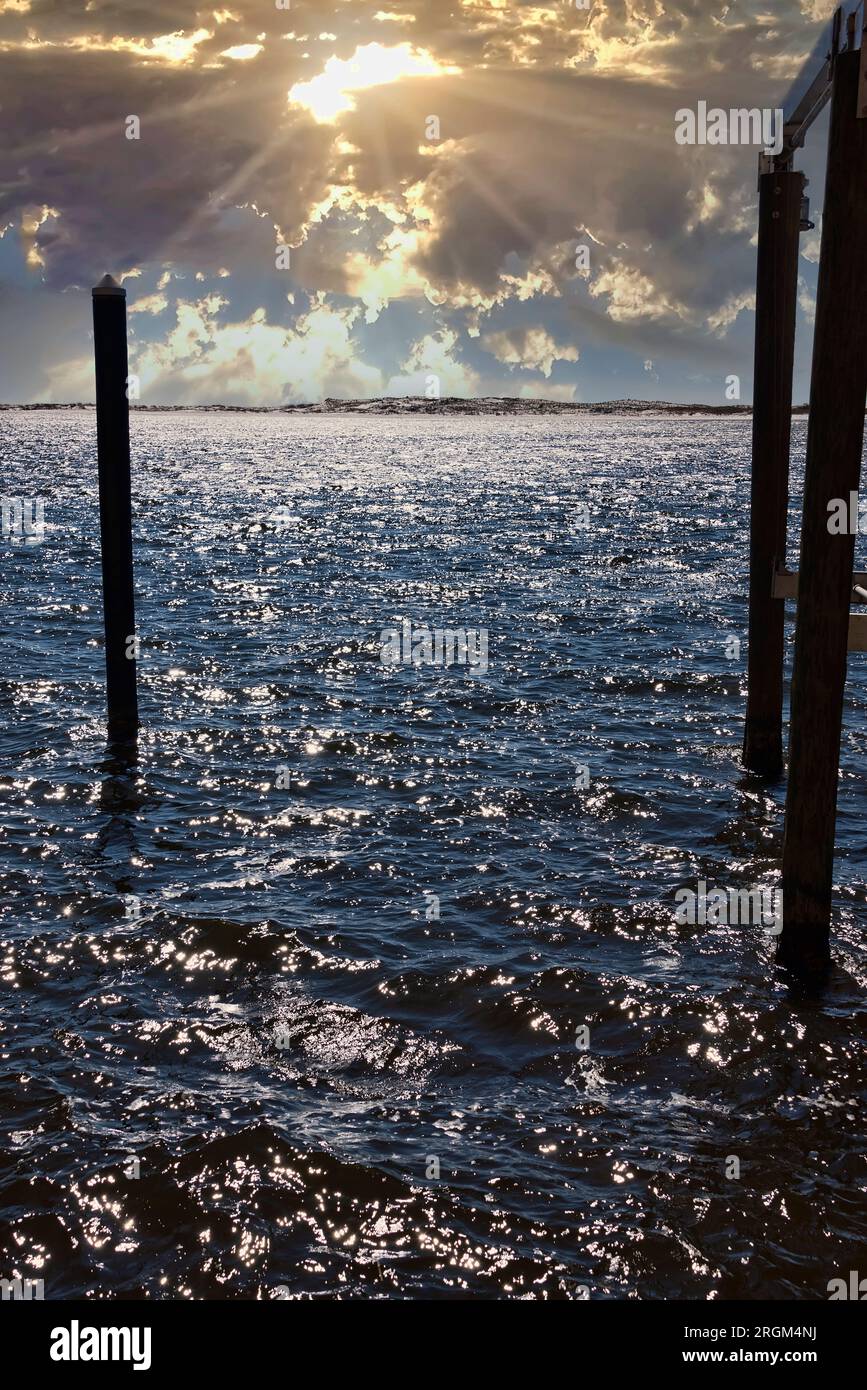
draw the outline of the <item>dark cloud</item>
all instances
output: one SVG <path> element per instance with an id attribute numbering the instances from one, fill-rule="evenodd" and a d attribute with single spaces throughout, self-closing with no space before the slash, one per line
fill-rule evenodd
<path id="1" fill-rule="evenodd" d="M 18 219 L 25 208 L 44 205 L 56 209 L 60 216 L 36 238 L 48 282 L 59 287 L 89 284 L 100 268 L 127 269 L 158 259 L 185 262 L 200 268 L 214 267 L 243 248 L 237 230 L 228 241 L 221 214 L 227 206 L 252 202 L 291 238 L 300 236 L 308 210 L 327 190 L 327 154 L 332 134 L 286 106 L 286 88 L 292 80 L 292 69 L 267 60 L 253 85 L 226 68 L 211 70 L 143 63 L 127 52 L 44 50 L 0 54 L 0 84 L 5 94 L 2 116 L 9 137 L 0 160 L 0 224 Z M 126 139 L 126 121 L 131 114 L 140 119 L 141 139 Z M 51 92 L 51 100 L 34 101 L 33 91 Z"/>
<path id="2" fill-rule="evenodd" d="M 701 99 L 724 106 L 777 104 L 798 58 L 811 48 L 817 29 L 814 0 L 776 0 L 772 16 L 759 0 L 720 8 L 693 0 L 608 0 L 582 12 L 570 3 L 495 5 L 488 0 L 380 0 L 363 8 L 352 0 L 293 4 L 288 12 L 265 0 L 140 4 L 123 0 L 32 0 L 29 10 L 0 12 L 0 225 L 19 225 L 35 207 L 57 210 L 32 237 L 45 285 L 58 289 L 87 286 L 106 269 L 184 267 L 191 271 L 273 272 L 274 225 L 294 247 L 297 282 L 310 291 L 346 292 L 353 282 L 347 264 L 402 255 L 408 278 L 422 276 L 445 309 L 508 299 L 533 272 L 552 296 L 562 299 L 577 333 L 664 351 L 665 336 L 715 344 L 706 326 L 723 327 L 754 282 L 755 151 L 680 147 L 674 143 L 674 112 Z M 353 107 L 329 125 L 286 99 L 289 89 L 370 43 L 412 45 L 460 74 L 413 78 L 352 93 Z M 590 279 L 577 276 L 571 257 L 585 230 L 592 252 Z M 249 62 L 221 57 L 226 49 L 261 42 L 263 50 Z M 169 62 L 168 34 L 189 42 L 187 62 Z M 141 118 L 142 139 L 125 140 L 124 121 L 131 114 Z M 386 212 L 397 217 L 407 245 L 396 252 Z M 439 117 L 441 139 L 429 141 L 424 130 L 429 116 Z M 329 198 L 334 210 L 310 220 Z"/>

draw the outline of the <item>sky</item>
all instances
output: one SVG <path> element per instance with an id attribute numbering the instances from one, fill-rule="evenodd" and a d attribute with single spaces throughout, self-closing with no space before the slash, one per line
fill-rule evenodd
<path id="1" fill-rule="evenodd" d="M 388 395 L 496 395 L 577 401 L 634 398 L 726 404 L 736 375 L 743 403 L 752 399 L 757 150 L 740 145 L 686 146 L 675 140 L 676 111 L 698 105 L 777 107 L 832 11 L 834 0 L 597 0 L 543 4 L 501 0 L 230 0 L 217 9 L 184 0 L 0 0 L 0 402 L 93 401 L 90 287 L 108 271 L 124 282 L 129 304 L 130 360 L 143 404 L 269 405 Z M 797 163 L 808 175 L 817 230 L 801 238 L 795 400 L 808 400 L 827 114 L 814 127 Z"/>

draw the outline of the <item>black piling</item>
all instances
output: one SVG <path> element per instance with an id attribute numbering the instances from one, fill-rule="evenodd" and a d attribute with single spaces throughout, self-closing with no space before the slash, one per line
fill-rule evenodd
<path id="1" fill-rule="evenodd" d="M 816 972 L 828 962 L 839 757 L 846 673 L 855 536 L 829 534 L 829 505 L 859 490 L 867 392 L 867 119 L 858 118 L 859 51 L 850 51 L 836 57 L 818 287 L 804 493 L 794 665 L 792 681 L 790 751 L 783 858 L 784 924 L 780 942 L 781 960 L 799 971 Z"/>
<path id="2" fill-rule="evenodd" d="M 753 423 L 748 670 L 748 694 L 743 755 L 746 767 L 765 776 L 778 777 L 783 770 L 784 602 L 773 595 L 774 571 L 785 562 L 789 482 L 790 443 L 800 225 L 804 178 L 801 172 L 780 171 L 762 174 L 760 182 Z"/>
<path id="3" fill-rule="evenodd" d="M 128 365 L 125 290 L 108 275 L 92 290 L 93 305 L 99 493 L 107 691 L 108 741 L 122 743 L 135 739 L 139 725 L 137 693 L 137 646 L 134 597 L 128 387 Z"/>

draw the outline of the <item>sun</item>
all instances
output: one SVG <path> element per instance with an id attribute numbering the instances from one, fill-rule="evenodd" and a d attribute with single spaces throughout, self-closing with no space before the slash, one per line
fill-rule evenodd
<path id="1" fill-rule="evenodd" d="M 296 83 L 288 93 L 289 101 L 306 107 L 319 123 L 332 123 L 340 114 L 355 108 L 352 93 L 411 77 L 432 77 L 456 73 L 459 69 L 441 65 L 425 50 L 418 50 L 408 43 L 390 47 L 374 42 L 358 47 L 350 59 L 329 58 L 322 73 L 306 82 Z"/>

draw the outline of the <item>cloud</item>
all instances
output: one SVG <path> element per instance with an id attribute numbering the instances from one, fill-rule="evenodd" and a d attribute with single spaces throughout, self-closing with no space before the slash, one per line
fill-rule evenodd
<path id="1" fill-rule="evenodd" d="M 803 277 L 799 276 L 798 287 L 798 302 L 804 314 L 805 320 L 810 324 L 815 324 L 816 306 L 816 293 L 808 286 Z"/>
<path id="2" fill-rule="evenodd" d="M 382 310 L 395 298 L 426 294 L 434 299 L 430 286 L 412 263 L 418 250 L 422 234 L 417 230 L 407 231 L 396 226 L 384 239 L 378 248 L 378 255 L 370 256 L 354 251 L 345 261 L 345 285 L 348 293 L 361 299 L 366 307 L 367 322 L 375 322 Z"/>
<path id="3" fill-rule="evenodd" d="M 359 311 L 316 302 L 290 328 L 269 322 L 264 308 L 256 309 L 245 321 L 226 319 L 227 301 L 221 294 L 209 294 L 196 301 L 180 300 L 175 304 L 175 323 L 161 342 L 133 341 L 129 368 L 139 379 L 142 404 L 192 404 L 275 405 L 318 401 L 328 396 L 365 396 L 382 391 L 382 373 L 362 361 L 351 332 Z M 60 365 L 50 373 L 52 398 L 64 400 L 68 391 L 80 391 L 87 374 L 93 374 L 88 359 Z M 158 295 L 137 303 L 148 312 L 160 312 Z"/>
<path id="4" fill-rule="evenodd" d="M 520 399 L 542 399 L 566 402 L 574 401 L 576 397 L 576 386 L 572 384 L 557 384 L 542 380 L 522 384 L 518 393 Z"/>
<path id="5" fill-rule="evenodd" d="M 157 315 L 165 311 L 168 307 L 169 302 L 167 296 L 159 291 L 153 294 L 135 299 L 128 307 L 129 314 L 141 313 Z"/>
<path id="6" fill-rule="evenodd" d="M 538 370 L 546 378 L 550 377 L 555 361 L 578 362 L 580 351 L 572 344 L 559 345 L 544 327 L 525 327 L 486 334 L 482 338 L 482 346 L 502 363 L 528 370 Z"/>
<path id="7" fill-rule="evenodd" d="M 236 45 L 222 51 L 220 56 L 232 59 L 238 61 L 248 61 L 256 57 L 259 53 L 263 51 L 263 45 L 258 43 Z"/>
<path id="8" fill-rule="evenodd" d="M 590 287 L 590 294 L 595 298 L 605 296 L 607 300 L 607 312 L 616 323 L 638 319 L 678 317 L 685 318 L 689 315 L 686 307 L 670 301 L 654 281 L 639 270 L 615 259 L 609 268 L 597 276 Z"/>
<path id="9" fill-rule="evenodd" d="M 455 353 L 458 343 L 458 336 L 454 331 L 444 330 L 436 334 L 429 334 L 414 344 L 408 357 L 402 365 L 402 374 L 389 379 L 385 394 L 391 396 L 448 396 L 469 397 L 479 393 L 479 378 L 476 372 L 456 358 Z"/>
<path id="10" fill-rule="evenodd" d="M 435 77 L 455 68 L 444 68 L 425 50 L 418 50 L 408 43 L 387 46 L 375 42 L 365 45 L 360 45 L 347 60 L 334 56 L 328 59 L 322 72 L 307 81 L 297 83 L 290 89 L 289 100 L 308 109 L 318 122 L 333 122 L 343 113 L 356 109 L 354 94 L 367 89 L 392 84 L 408 78 Z"/>
<path id="11" fill-rule="evenodd" d="M 345 378 L 349 387 L 425 374 L 410 362 L 405 315 L 435 310 L 420 342 L 449 347 L 443 373 L 465 389 L 484 369 L 470 342 L 495 341 L 505 384 L 516 369 L 552 373 L 556 343 L 581 341 L 583 366 L 596 349 L 633 346 L 639 372 L 646 354 L 714 358 L 720 336 L 735 332 L 755 283 L 755 152 L 726 146 L 694 150 L 674 144 L 674 112 L 701 99 L 724 106 L 776 104 L 832 6 L 813 0 L 750 0 L 718 8 L 687 0 L 597 0 L 587 12 L 567 4 L 466 0 L 449 10 L 440 0 L 389 0 L 374 10 L 336 1 L 318 21 L 303 4 L 286 11 L 257 0 L 231 0 L 212 9 L 190 0 L 0 0 L 0 79 L 4 140 L 0 149 L 0 225 L 16 228 L 35 291 L 86 289 L 105 272 L 141 271 L 153 294 L 165 270 L 192 279 L 231 270 L 228 307 L 215 316 L 219 337 L 229 324 L 255 331 L 269 391 L 279 384 L 264 345 L 280 332 L 273 252 L 278 239 L 292 247 L 292 287 L 346 321 L 349 349 L 358 352 L 364 327 L 378 331 L 376 367 Z M 517 339 L 497 315 L 531 301 L 539 340 Z M 579 274 L 573 256 L 579 239 L 591 245 L 591 267 Z M 136 316 L 154 334 L 165 334 L 165 310 Z M 125 138 L 129 115 L 140 120 L 141 139 Z M 311 388 L 330 374 L 323 361 L 308 382 Z M 226 389 L 246 390 L 225 365 Z M 250 321 L 260 304 L 266 307 L 265 324 Z M 187 387 L 202 384 L 188 362 Z"/>
<path id="12" fill-rule="evenodd" d="M 90 401 L 94 396 L 93 364 L 89 357 L 81 357 L 91 324 L 91 312 L 89 297 L 73 295 L 57 296 L 41 286 L 28 288 L 0 280 L 0 321 L 14 328 L 0 335 L 0 401 L 11 404 L 53 400 Z M 55 394 L 53 382 L 61 365 L 77 362 L 79 366 L 78 385 L 67 394 Z M 71 369 L 67 368 L 67 376 L 71 377 Z"/>

